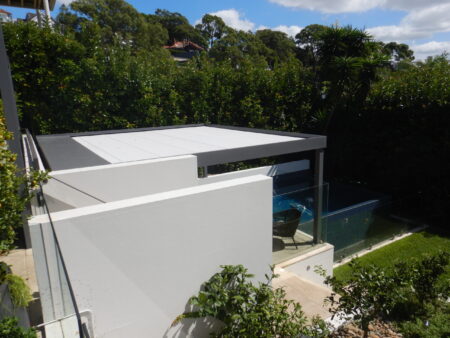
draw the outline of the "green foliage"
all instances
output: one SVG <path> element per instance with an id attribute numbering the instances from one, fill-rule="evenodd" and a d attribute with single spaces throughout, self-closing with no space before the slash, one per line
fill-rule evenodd
<path id="1" fill-rule="evenodd" d="M 425 338 L 446 337 L 450 337 L 450 303 L 447 302 L 443 302 L 437 305 L 427 304 L 426 309 L 426 317 L 416 317 L 409 320 L 398 323 L 399 328 L 405 338 Z"/>
<path id="2" fill-rule="evenodd" d="M 258 30 L 255 35 L 267 48 L 265 54 L 268 64 L 272 67 L 277 63 L 286 61 L 293 57 L 294 57 L 296 45 L 293 39 L 288 37 L 286 33 L 277 31 L 273 31 L 269 29 L 265 29 L 261 30 Z"/>
<path id="3" fill-rule="evenodd" d="M 179 13 L 161 9 L 157 9 L 154 15 L 150 15 L 151 18 L 153 18 L 163 26 L 167 30 L 168 34 L 168 44 L 172 43 L 176 40 L 178 41 L 187 40 L 191 41 L 200 45 L 206 47 L 207 43 L 204 37 L 201 32 L 190 25 L 188 19 Z"/>
<path id="4" fill-rule="evenodd" d="M 82 35 L 86 29 L 86 25 L 94 25 L 98 26 L 102 42 L 107 45 L 128 45 L 135 49 L 150 48 L 160 47 L 167 41 L 168 37 L 167 32 L 160 23 L 150 20 L 144 15 L 140 13 L 132 6 L 123 0 L 78 0 L 71 2 L 70 6 L 71 12 L 64 8 L 58 16 L 57 23 L 63 25 L 66 31 L 77 32 Z"/>
<path id="5" fill-rule="evenodd" d="M 403 295 L 394 291 L 403 281 L 399 280 L 392 272 L 373 265 L 363 266 L 357 260 L 353 260 L 350 264 L 351 270 L 351 274 L 348 280 L 344 282 L 334 277 L 327 277 L 325 283 L 329 285 L 333 288 L 333 292 L 327 299 L 330 305 L 330 311 L 334 314 L 349 319 L 353 318 L 361 323 L 361 327 L 367 336 L 369 323 L 373 320 L 381 316 L 388 316 L 398 302 L 402 300 Z"/>
<path id="6" fill-rule="evenodd" d="M 18 326 L 18 322 L 17 318 L 11 317 L 6 317 L 0 321 L 0 337 L 5 338 L 37 338 L 37 335 L 34 329 L 25 329 Z"/>
<path id="7" fill-rule="evenodd" d="M 36 187 L 38 183 L 46 178 L 46 173 L 32 172 L 28 175 L 18 170 L 15 163 L 16 155 L 8 149 L 8 140 L 12 139 L 12 134 L 7 131 L 5 121 L 3 117 L 3 112 L 0 104 L 0 254 L 4 254 L 14 247 L 14 243 L 16 239 L 16 230 L 22 228 L 23 222 L 23 218 L 22 214 L 26 205 L 32 196 L 29 192 Z"/>
<path id="8" fill-rule="evenodd" d="M 448 114 L 450 105 L 450 62 L 444 57 L 438 57 L 392 72 L 386 73 L 374 84 L 364 105 L 357 114 L 347 116 L 340 125 L 342 131 L 329 137 L 328 166 L 335 176 L 345 180 L 364 182 L 374 189 L 384 191 L 398 197 L 410 196 L 415 198 L 407 201 L 409 208 L 419 212 L 432 221 L 445 227 L 448 223 L 450 192 L 450 145 L 450 114 Z M 346 165 L 350 160 L 352 165 Z"/>
<path id="9" fill-rule="evenodd" d="M 5 281 L 7 284 L 10 292 L 12 303 L 13 301 L 14 306 L 19 307 L 27 307 L 31 300 L 32 300 L 31 291 L 29 287 L 21 277 L 13 274 L 7 274 L 5 277 Z"/>
<path id="10" fill-rule="evenodd" d="M 232 29 L 227 27 L 222 18 L 209 14 L 205 14 L 202 18 L 201 23 L 197 24 L 196 27 L 197 30 L 200 31 L 204 38 L 208 41 L 209 47 L 213 46 L 216 40 L 219 40 Z"/>
<path id="11" fill-rule="evenodd" d="M 212 333 L 212 336 L 223 337 L 262 337 L 287 336 L 292 337 L 301 334 L 310 334 L 316 336 L 326 335 L 326 326 L 316 318 L 310 328 L 305 325 L 306 320 L 299 304 L 285 299 L 285 291 L 281 289 L 273 289 L 270 284 L 275 275 L 267 276 L 267 283 L 261 283 L 257 286 L 249 279 L 253 277 L 241 264 L 236 266 L 222 266 L 222 271 L 212 276 L 210 280 L 204 283 L 198 295 L 191 298 L 190 303 L 195 307 L 195 312 L 186 313 L 178 317 L 177 322 L 183 318 L 191 318 L 212 317 L 223 323 L 223 327 L 217 332 Z"/>
<path id="12" fill-rule="evenodd" d="M 450 254 L 446 252 L 439 252 L 438 254 L 397 264 L 387 268 L 374 265 L 362 265 L 358 259 L 350 262 L 351 273 L 345 282 L 335 277 L 327 277 L 326 283 L 332 287 L 334 292 L 327 300 L 331 305 L 330 311 L 335 315 L 360 320 L 361 326 L 367 336 L 369 322 L 380 317 L 391 320 L 396 320 L 400 323 L 407 321 L 426 320 L 429 316 L 428 310 L 430 306 L 439 306 L 447 302 L 450 280 L 443 274 L 450 268 Z"/>
<path id="13" fill-rule="evenodd" d="M 5 262 L 1 262 L 0 260 L 0 284 L 3 284 L 5 280 L 7 275 L 10 273 L 9 267 Z"/>

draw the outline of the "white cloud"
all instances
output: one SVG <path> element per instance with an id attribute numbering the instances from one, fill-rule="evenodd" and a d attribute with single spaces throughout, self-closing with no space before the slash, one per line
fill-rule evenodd
<path id="1" fill-rule="evenodd" d="M 70 3 L 74 1 L 75 0 L 57 0 L 57 3 L 59 6 L 64 5 L 68 6 Z"/>
<path id="2" fill-rule="evenodd" d="M 295 25 L 288 26 L 284 25 L 279 25 L 279 26 L 272 28 L 272 30 L 279 31 L 286 33 L 287 35 L 291 37 L 295 37 L 302 29 L 302 27 Z"/>
<path id="3" fill-rule="evenodd" d="M 245 18 L 244 14 L 235 9 L 228 9 L 226 10 L 222 10 L 215 12 L 209 13 L 209 14 L 221 17 L 226 25 L 237 30 L 250 31 L 268 29 L 276 30 L 277 31 L 281 31 L 285 33 L 289 36 L 295 37 L 295 35 L 303 28 L 295 25 L 290 26 L 284 25 L 280 25 L 273 28 L 263 25 L 262 24 L 256 28 L 256 24 Z M 201 19 L 198 19 L 195 24 L 201 23 Z"/>
<path id="4" fill-rule="evenodd" d="M 339 13 L 362 12 L 377 8 L 404 10 L 408 11 L 416 9 L 425 8 L 436 5 L 448 3 L 448 0 L 367 0 L 332 0 L 334 1 L 326 0 L 268 0 L 271 2 L 287 7 L 302 9 L 306 9 L 319 11 L 323 13 Z"/>
<path id="5" fill-rule="evenodd" d="M 235 9 L 229 9 L 227 10 L 222 10 L 215 12 L 209 14 L 217 16 L 222 18 L 226 25 L 233 28 L 237 30 L 249 31 L 254 29 L 255 25 L 254 23 L 246 19 L 245 19 L 244 15 Z M 199 19 L 196 23 L 202 22 Z"/>
<path id="6" fill-rule="evenodd" d="M 433 6 L 428 8 L 412 11 L 402 19 L 399 25 L 384 26 L 380 26 L 367 29 L 369 33 L 373 35 L 377 39 L 384 41 L 405 41 L 432 37 L 434 33 L 441 32 L 450 32 L 450 3 Z"/>
<path id="7" fill-rule="evenodd" d="M 444 52 L 450 52 L 450 41 L 436 42 L 438 41 L 433 41 L 422 44 L 416 45 L 412 45 L 411 48 L 414 51 L 416 60 L 423 60 L 427 58 L 429 56 L 433 56 L 440 55 Z"/>

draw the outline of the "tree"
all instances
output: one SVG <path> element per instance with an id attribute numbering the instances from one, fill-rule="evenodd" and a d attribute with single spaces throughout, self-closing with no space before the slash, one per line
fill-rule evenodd
<path id="1" fill-rule="evenodd" d="M 397 62 L 402 61 L 412 61 L 416 58 L 414 58 L 414 53 L 409 47 L 407 44 L 400 43 L 400 44 L 396 42 L 390 42 L 382 45 L 383 51 L 385 54 L 389 56 L 393 60 Z"/>
<path id="2" fill-rule="evenodd" d="M 209 48 L 213 47 L 215 41 L 220 39 L 231 30 L 226 25 L 222 19 L 223 18 L 209 14 L 207 14 L 202 17 L 202 21 L 196 27 L 203 35 L 208 42 Z"/>
<path id="3" fill-rule="evenodd" d="M 387 59 L 379 50 L 378 45 L 367 32 L 350 26 L 344 27 L 333 26 L 318 30 L 316 45 L 316 71 L 318 75 L 316 79 L 319 83 L 315 87 L 319 89 L 317 93 L 314 110 L 323 110 L 327 112 L 327 118 L 322 132 L 327 133 L 335 116 L 352 114 L 361 108 L 377 75 L 377 70 L 387 65 Z"/>
<path id="4" fill-rule="evenodd" d="M 201 32 L 190 25 L 188 19 L 179 13 L 161 9 L 157 9 L 155 12 L 155 15 L 148 15 L 149 18 L 153 18 L 163 26 L 168 32 L 168 39 L 167 43 L 171 44 L 175 41 L 189 40 L 202 46 L 206 48 L 207 42 Z"/>
<path id="5" fill-rule="evenodd" d="M 229 30 L 227 34 L 219 40 L 216 41 L 214 45 L 209 51 L 209 55 L 217 61 L 230 60 L 235 65 L 242 61 L 247 57 L 249 57 L 255 60 L 267 58 L 265 56 L 270 54 L 271 52 L 253 33 L 241 31 Z"/>
<path id="6" fill-rule="evenodd" d="M 266 59 L 269 64 L 272 68 L 276 63 L 286 61 L 290 58 L 295 56 L 295 51 L 296 47 L 293 39 L 288 37 L 286 33 L 278 31 L 274 31 L 269 29 L 264 29 L 262 30 L 258 30 L 255 35 L 266 46 L 269 53 L 266 52 Z M 264 54 L 264 51 L 261 52 Z"/>
<path id="7" fill-rule="evenodd" d="M 307 26 L 300 31 L 295 37 L 298 48 L 298 56 L 304 65 L 312 67 L 315 72 L 316 67 L 319 57 L 318 52 L 320 40 L 320 36 L 328 27 L 321 25 L 317 24 L 313 24 Z"/>
<path id="8" fill-rule="evenodd" d="M 82 23 L 86 21 L 90 21 L 101 28 L 101 34 L 103 43 L 107 45 L 116 44 L 120 46 L 132 46 L 137 49 L 142 48 L 150 48 L 161 47 L 168 39 L 167 32 L 159 23 L 150 21 L 144 15 L 140 13 L 132 6 L 123 0 L 76 0 L 70 4 L 71 13 L 64 8 L 57 18 L 58 24 L 63 26 L 67 30 L 69 26 L 72 26 L 72 31 L 80 33 L 84 27 Z"/>

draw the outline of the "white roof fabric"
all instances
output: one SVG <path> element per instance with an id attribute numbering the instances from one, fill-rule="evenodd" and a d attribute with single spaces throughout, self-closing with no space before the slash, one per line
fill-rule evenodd
<path id="1" fill-rule="evenodd" d="M 220 150 L 241 148 L 245 147 L 297 141 L 302 138 L 227 129 L 203 126 L 191 127 L 119 133 L 87 136 L 79 136 L 73 137 L 74 140 L 105 160 L 111 163 L 117 163 L 149 159 L 186 155 Z"/>

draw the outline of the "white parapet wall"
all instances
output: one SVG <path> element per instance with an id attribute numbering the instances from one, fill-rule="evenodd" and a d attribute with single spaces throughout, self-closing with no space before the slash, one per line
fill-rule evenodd
<path id="1" fill-rule="evenodd" d="M 299 160 L 270 166 L 266 166 L 236 171 L 229 172 L 221 174 L 207 176 L 207 177 L 199 179 L 199 184 L 208 184 L 242 177 L 246 177 L 260 174 L 272 177 L 279 175 L 300 171 L 302 171 L 310 169 L 310 160 Z"/>
<path id="2" fill-rule="evenodd" d="M 114 201 L 188 187 L 197 185 L 197 157 L 191 155 L 160 159 L 137 161 L 117 164 L 113 164 L 51 172 L 51 179 L 44 189 L 46 195 L 59 199 L 63 202 L 74 207 L 83 207 L 89 205 Z"/>
<path id="3" fill-rule="evenodd" d="M 314 283 L 323 285 L 325 278 L 316 271 L 319 267 L 324 270 L 326 276 L 333 276 L 333 266 L 334 246 L 328 243 L 324 243 L 319 245 L 309 252 L 279 264 L 276 266 L 286 270 Z"/>
<path id="4" fill-rule="evenodd" d="M 242 264 L 255 274 L 255 280 L 264 280 L 264 274 L 268 272 L 272 259 L 272 178 L 261 175 L 232 180 L 182 189 L 53 213 L 52 218 L 54 226 L 80 311 L 90 310 L 93 315 L 95 337 L 162 337 L 207 336 L 207 332 L 200 329 L 202 321 L 185 321 L 171 328 L 172 321 L 187 308 L 188 299 L 199 291 L 201 284 L 212 276 L 223 264 Z M 39 227 L 48 224 L 48 217 L 41 215 L 30 219 L 30 227 Z"/>

